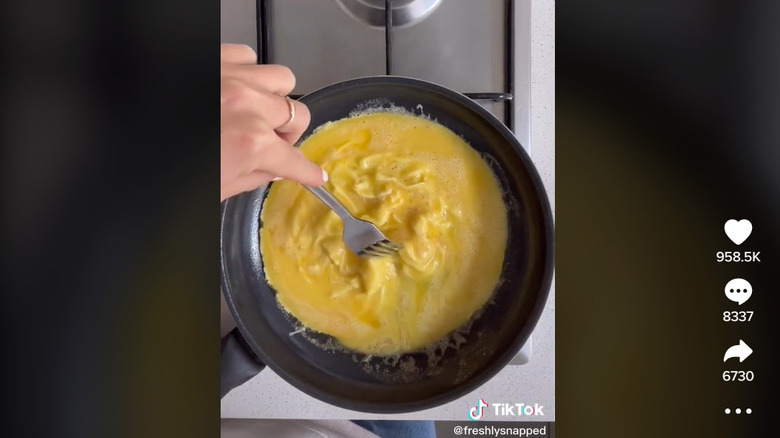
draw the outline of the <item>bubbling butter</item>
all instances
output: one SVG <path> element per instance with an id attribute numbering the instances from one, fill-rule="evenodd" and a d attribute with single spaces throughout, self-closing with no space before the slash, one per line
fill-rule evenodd
<path id="1" fill-rule="evenodd" d="M 395 256 L 372 259 L 357 257 L 346 246 L 342 238 L 343 224 L 337 215 L 296 182 L 280 181 L 272 185 L 262 210 L 261 249 L 267 279 L 276 292 L 280 305 L 309 329 L 331 335 L 346 347 L 365 354 L 388 355 L 421 350 L 459 328 L 487 303 L 500 279 L 507 237 L 507 215 L 498 180 L 480 156 L 458 136 L 434 121 L 408 114 L 375 112 L 336 121 L 317 130 L 299 146 L 304 155 L 327 170 L 330 178 L 325 187 L 357 217 L 373 222 L 389 239 L 404 246 Z"/>

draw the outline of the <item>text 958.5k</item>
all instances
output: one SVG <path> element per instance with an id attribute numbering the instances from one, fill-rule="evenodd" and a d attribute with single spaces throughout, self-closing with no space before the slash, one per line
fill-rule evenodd
<path id="1" fill-rule="evenodd" d="M 716 254 L 716 258 L 717 262 L 760 262 L 759 256 L 761 251 L 718 251 Z"/>

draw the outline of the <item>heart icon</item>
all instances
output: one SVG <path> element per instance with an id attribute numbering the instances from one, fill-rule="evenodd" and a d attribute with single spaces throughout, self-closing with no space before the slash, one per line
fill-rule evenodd
<path id="1" fill-rule="evenodd" d="M 726 222 L 724 227 L 726 234 L 736 245 L 740 245 L 748 238 L 752 231 L 752 224 L 749 220 L 745 219 L 739 221 L 732 219 Z"/>

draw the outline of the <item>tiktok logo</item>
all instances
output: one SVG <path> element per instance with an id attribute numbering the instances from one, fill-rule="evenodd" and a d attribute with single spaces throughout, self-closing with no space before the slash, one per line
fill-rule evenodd
<path id="1" fill-rule="evenodd" d="M 484 409 L 490 406 L 482 399 L 480 399 L 478 405 L 474 407 L 470 408 L 468 415 L 471 420 L 474 421 L 480 420 L 484 414 Z"/>

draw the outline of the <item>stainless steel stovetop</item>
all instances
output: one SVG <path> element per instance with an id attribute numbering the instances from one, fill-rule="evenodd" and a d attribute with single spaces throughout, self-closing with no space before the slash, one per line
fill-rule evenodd
<path id="1" fill-rule="evenodd" d="M 530 152 L 530 49 L 531 45 L 530 0 L 391 0 L 393 24 L 391 28 L 391 74 L 417 78 L 437 83 L 468 95 L 484 94 L 501 100 L 477 100 L 511 128 L 522 145 Z M 257 50 L 262 61 L 287 65 L 295 72 L 298 82 L 293 94 L 305 94 L 332 83 L 363 76 L 387 74 L 386 33 L 384 22 L 384 0 L 221 0 L 222 28 L 222 42 L 247 44 Z"/>
<path id="2" fill-rule="evenodd" d="M 417 78 L 440 84 L 473 98 L 509 127 L 526 150 L 530 153 L 530 53 L 531 47 L 530 0 L 388 0 L 393 13 L 386 13 L 386 0 L 221 0 L 222 26 L 222 42 L 249 44 L 258 52 L 260 62 L 282 64 L 291 68 L 298 80 L 293 95 L 303 95 L 330 84 L 358 77 L 389 74 Z M 530 338 L 512 364 L 523 364 L 530 360 L 532 342 Z"/>

